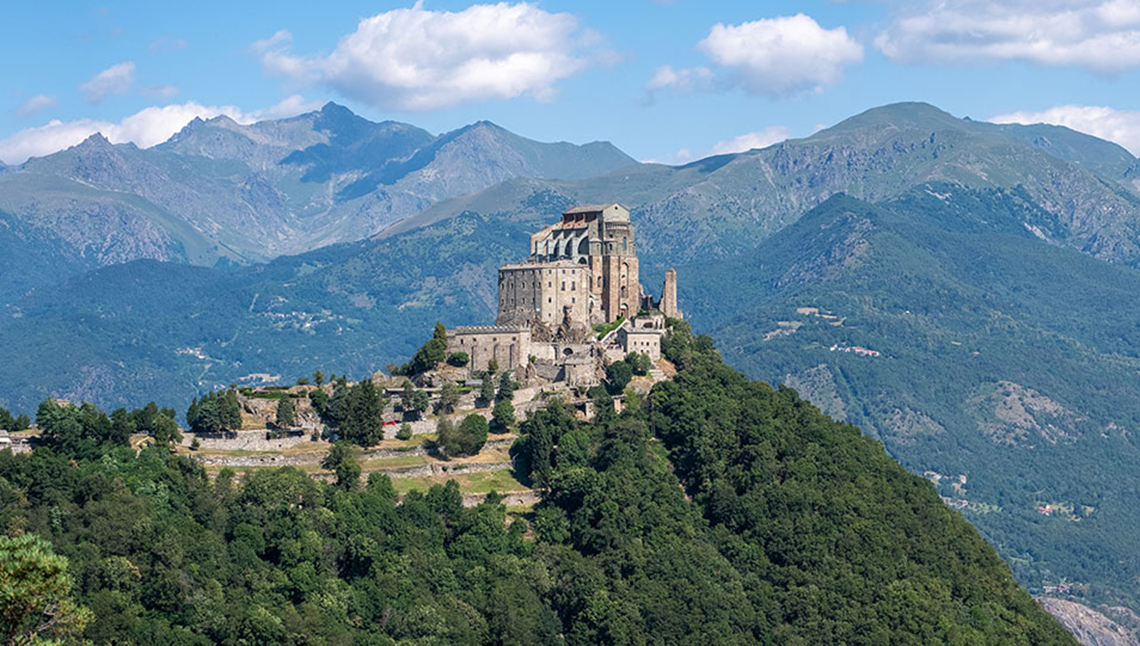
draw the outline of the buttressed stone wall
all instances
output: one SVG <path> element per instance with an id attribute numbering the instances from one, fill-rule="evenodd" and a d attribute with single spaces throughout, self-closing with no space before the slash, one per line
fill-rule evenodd
<path id="1" fill-rule="evenodd" d="M 476 374 L 485 371 L 493 358 L 501 369 L 516 371 L 525 369 L 531 352 L 531 331 L 530 326 L 519 326 L 485 326 L 459 327 L 448 332 L 448 353 L 465 352 L 469 355 L 469 373 Z"/>

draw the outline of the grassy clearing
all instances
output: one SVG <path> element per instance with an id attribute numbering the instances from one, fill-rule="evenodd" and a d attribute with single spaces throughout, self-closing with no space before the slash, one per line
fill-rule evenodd
<path id="1" fill-rule="evenodd" d="M 529 489 L 515 478 L 512 470 L 500 470 L 502 471 L 447 475 L 418 478 L 392 478 L 393 486 L 397 493 L 404 494 L 412 490 L 426 491 L 436 484 L 443 484 L 450 480 L 455 480 L 459 485 L 461 492 L 465 494 L 484 494 L 494 491 L 501 493 L 530 491 Z"/>
<path id="2" fill-rule="evenodd" d="M 423 465 L 429 463 L 431 459 L 423 455 L 418 455 L 414 456 L 404 456 L 364 460 L 360 462 L 361 468 L 365 473 L 382 469 L 389 469 Z"/>

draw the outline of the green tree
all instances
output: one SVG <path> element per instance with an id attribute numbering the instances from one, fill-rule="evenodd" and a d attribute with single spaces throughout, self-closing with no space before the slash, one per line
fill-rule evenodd
<path id="1" fill-rule="evenodd" d="M 447 356 L 447 364 L 457 367 L 464 367 L 469 363 L 470 359 L 469 354 L 463 351 L 456 351 Z"/>
<path id="2" fill-rule="evenodd" d="M 498 391 L 496 397 L 497 400 L 512 400 L 515 388 L 513 380 L 511 376 L 511 372 L 509 370 L 503 372 L 500 377 Z"/>
<path id="3" fill-rule="evenodd" d="M 177 422 L 172 415 L 162 414 L 155 419 L 151 432 L 152 436 L 157 444 L 164 445 L 175 444 L 181 442 L 182 438 Z"/>
<path id="4" fill-rule="evenodd" d="M 441 323 L 437 322 L 431 339 L 418 349 L 409 363 L 401 369 L 402 374 L 417 375 L 432 369 L 445 360 L 447 347 L 447 334 L 446 327 Z"/>
<path id="5" fill-rule="evenodd" d="M 221 397 L 219 409 L 219 416 L 222 428 L 226 430 L 233 431 L 240 430 L 242 426 L 242 420 L 241 407 L 235 390 L 230 389 Z"/>
<path id="6" fill-rule="evenodd" d="M 366 379 L 347 390 L 345 420 L 340 424 L 343 438 L 361 446 L 372 446 L 383 438 L 383 413 L 387 403 L 371 380 Z"/>
<path id="7" fill-rule="evenodd" d="M 424 414 L 430 406 L 430 397 L 426 391 L 422 389 L 416 389 L 412 395 L 411 406 L 412 410 L 415 412 L 417 418 L 422 418 Z"/>
<path id="8" fill-rule="evenodd" d="M 325 381 L 325 376 L 323 372 L 318 368 L 312 375 L 313 383 L 319 387 L 323 385 Z"/>
<path id="9" fill-rule="evenodd" d="M 494 399 L 496 391 L 495 390 L 495 385 L 492 377 L 492 373 L 490 371 L 483 373 L 479 394 L 479 398 L 483 403 L 483 405 L 489 405 Z"/>
<path id="10" fill-rule="evenodd" d="M 50 544 L 32 533 L 16 537 L 0 536 L 0 632 L 6 645 L 49 643 L 51 639 L 77 638 L 92 618 L 91 612 L 71 599 L 72 580 L 67 572 L 68 559 L 54 554 Z"/>
<path id="11" fill-rule="evenodd" d="M 441 386 L 439 393 L 439 412 L 442 414 L 449 414 L 455 411 L 459 403 L 461 395 L 458 387 L 454 382 L 448 381 Z"/>
<path id="12" fill-rule="evenodd" d="M 315 412 L 322 418 L 327 420 L 329 409 L 330 399 L 327 393 L 322 389 L 318 388 L 310 391 L 308 394 L 311 404 Z"/>
<path id="13" fill-rule="evenodd" d="M 130 414 L 125 408 L 120 408 L 113 411 L 110 417 L 112 424 L 112 430 L 113 436 L 116 442 L 122 444 L 129 444 L 131 435 L 137 432 L 137 425 Z"/>
<path id="14" fill-rule="evenodd" d="M 295 423 L 295 411 L 291 396 L 284 395 L 278 400 L 275 418 L 275 425 L 282 429 L 290 427 Z"/>
<path id="15" fill-rule="evenodd" d="M 397 431 L 396 438 L 405 441 L 411 439 L 413 435 L 412 429 L 411 425 L 405 422 L 401 424 L 399 430 Z"/>
<path id="16" fill-rule="evenodd" d="M 496 359 L 491 359 L 488 363 L 487 371 L 486 372 L 493 375 L 499 371 L 499 365 Z"/>
<path id="17" fill-rule="evenodd" d="M 646 376 L 652 367 L 652 362 L 647 354 L 639 352 L 629 352 L 624 359 L 631 367 L 634 375 Z"/>
<path id="18" fill-rule="evenodd" d="M 351 446 L 345 441 L 340 441 L 333 444 L 329 452 L 321 463 L 321 467 L 331 471 L 335 474 L 337 487 L 346 490 L 357 489 L 362 469 L 355 459 Z"/>
<path id="19" fill-rule="evenodd" d="M 515 409 L 512 402 L 508 399 L 504 399 L 497 402 L 494 406 L 492 414 L 492 419 L 496 427 L 504 432 L 510 429 L 515 423 Z"/>
<path id="20" fill-rule="evenodd" d="M 565 434 L 575 429 L 578 424 L 570 412 L 560 400 L 555 399 L 545 408 L 534 411 L 519 426 L 520 438 L 510 450 L 516 461 L 520 472 L 538 486 L 544 486 L 550 481 L 555 465 L 554 450 Z"/>
<path id="21" fill-rule="evenodd" d="M 472 414 L 465 417 L 458 427 L 448 420 L 446 425 L 442 421 L 437 427 L 438 436 L 437 442 L 446 456 L 451 457 L 473 455 L 479 452 L 486 441 L 488 434 L 488 424 L 485 418 L 477 414 Z"/>
<path id="22" fill-rule="evenodd" d="M 627 361 L 621 360 L 612 363 L 606 367 L 606 375 L 608 386 L 610 393 L 616 395 L 622 393 L 633 377 L 633 369 Z"/>
<path id="23" fill-rule="evenodd" d="M 401 400 L 401 408 L 406 412 L 410 412 L 413 408 L 414 387 L 412 383 L 409 379 L 404 379 L 401 385 L 401 392 L 400 396 Z"/>

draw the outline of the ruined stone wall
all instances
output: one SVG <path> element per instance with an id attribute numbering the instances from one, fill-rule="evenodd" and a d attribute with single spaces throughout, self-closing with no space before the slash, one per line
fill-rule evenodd
<path id="1" fill-rule="evenodd" d="M 677 294 L 676 271 L 671 268 L 666 271 L 664 284 L 660 304 L 660 310 L 666 317 L 675 318 L 681 318 L 681 314 L 677 302 Z"/>

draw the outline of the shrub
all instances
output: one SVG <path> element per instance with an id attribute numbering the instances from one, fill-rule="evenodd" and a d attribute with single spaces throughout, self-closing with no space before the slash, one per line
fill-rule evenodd
<path id="1" fill-rule="evenodd" d="M 437 442 L 445 455 L 451 457 L 466 455 L 473 455 L 479 452 L 485 443 L 489 432 L 487 420 L 478 414 L 471 414 L 464 418 L 462 422 L 457 426 L 449 420 L 442 420 L 437 427 L 438 431 Z"/>
<path id="2" fill-rule="evenodd" d="M 625 356 L 625 362 L 630 364 L 634 374 L 642 376 L 647 375 L 652 366 L 651 360 L 647 354 L 638 352 L 631 352 Z"/>
<path id="3" fill-rule="evenodd" d="M 400 440 L 407 440 L 411 439 L 413 435 L 412 428 L 409 423 L 404 422 L 400 427 L 395 437 Z"/>
<path id="4" fill-rule="evenodd" d="M 447 364 L 457 367 L 464 367 L 470 362 L 470 358 L 467 352 L 459 351 L 450 354 L 447 358 Z"/>

